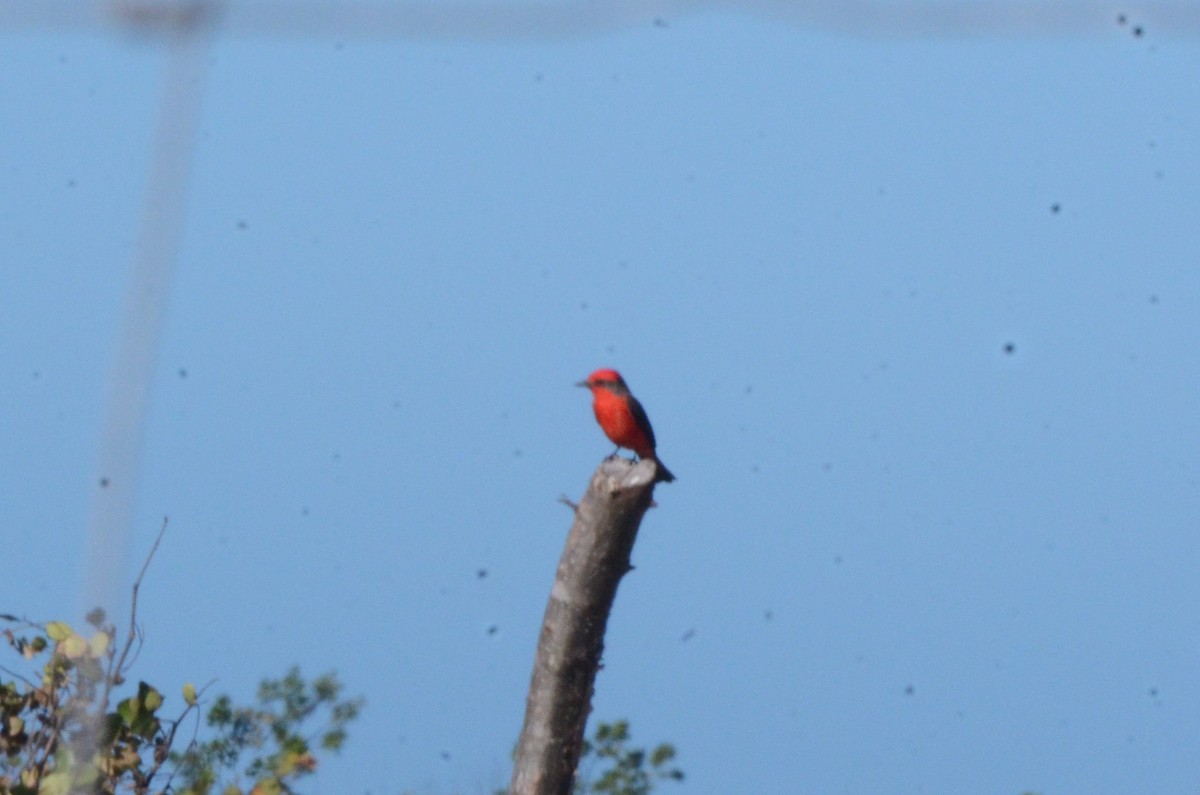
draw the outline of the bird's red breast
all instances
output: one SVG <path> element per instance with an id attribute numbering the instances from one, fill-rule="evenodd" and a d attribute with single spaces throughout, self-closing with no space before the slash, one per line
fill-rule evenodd
<path id="1" fill-rule="evenodd" d="M 620 374 L 614 369 L 600 369 L 593 372 L 581 385 L 589 388 L 593 396 L 593 409 L 597 420 L 603 431 L 614 444 L 632 450 L 640 457 L 654 457 L 656 445 L 653 431 L 646 414 L 639 402 L 632 395 Z"/>
<path id="2" fill-rule="evenodd" d="M 593 396 L 593 410 L 598 423 L 608 438 L 617 446 L 632 450 L 641 458 L 654 459 L 658 466 L 656 479 L 669 482 L 674 480 L 674 476 L 657 458 L 655 436 L 647 415 L 640 403 L 633 397 L 623 379 L 617 371 L 610 369 L 595 370 L 584 382 L 577 385 L 589 388 Z"/>
<path id="3" fill-rule="evenodd" d="M 618 394 L 606 388 L 593 388 L 593 408 L 597 421 L 610 440 L 618 446 L 632 450 L 640 457 L 655 457 L 655 443 L 653 439 L 653 432 L 648 423 L 643 426 L 639 421 L 639 415 L 644 416 L 644 412 L 633 396 Z"/>

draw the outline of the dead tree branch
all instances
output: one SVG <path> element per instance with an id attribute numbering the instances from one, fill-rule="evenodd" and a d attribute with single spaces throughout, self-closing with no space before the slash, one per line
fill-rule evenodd
<path id="1" fill-rule="evenodd" d="M 596 676 L 601 659 L 605 629 L 620 579 L 631 569 L 630 556 L 643 515 L 652 504 L 655 470 L 653 461 L 633 462 L 620 458 L 607 459 L 598 467 L 578 508 L 561 557 L 543 621 L 510 789 L 511 795 L 569 795 L 573 785 Z"/>

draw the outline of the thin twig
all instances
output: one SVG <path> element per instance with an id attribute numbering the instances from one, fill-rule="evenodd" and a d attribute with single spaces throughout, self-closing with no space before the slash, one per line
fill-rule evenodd
<path id="1" fill-rule="evenodd" d="M 4 666 L 0 666 L 0 671 L 10 676 L 20 680 L 28 686 L 28 687 L 36 689 L 36 685 L 29 679 L 19 673 L 12 670 Z"/>
<path id="2" fill-rule="evenodd" d="M 57 748 L 57 744 L 62 731 L 64 720 L 63 711 L 59 709 L 59 686 L 53 674 L 50 685 L 46 690 L 47 694 L 46 713 L 50 716 L 49 733 L 41 750 L 43 754 L 41 760 L 32 757 L 29 767 L 36 771 L 36 776 L 39 783 L 46 774 L 46 767 Z"/>
<path id="3" fill-rule="evenodd" d="M 117 671 L 117 675 L 120 681 L 124 680 L 123 673 L 136 665 L 137 660 L 140 656 L 140 652 L 144 645 L 145 632 L 139 625 L 137 628 L 137 642 L 136 647 L 133 652 L 133 657 L 129 660 L 124 668 Z"/>
<path id="4" fill-rule="evenodd" d="M 197 691 L 194 703 L 190 705 L 175 722 L 167 739 L 166 745 L 169 755 L 176 731 L 191 709 L 195 706 L 196 712 L 196 722 L 193 732 L 193 736 L 184 753 L 195 748 L 201 719 L 200 699 L 203 695 L 217 680 L 212 679 Z M 162 790 L 164 792 L 170 792 L 172 782 L 179 770 L 179 765 L 175 764 L 171 771 Z M 147 779 L 148 782 L 161 763 L 157 763 Z"/>
<path id="5" fill-rule="evenodd" d="M 145 773 L 144 780 L 148 786 L 160 769 L 163 763 L 169 758 L 170 750 L 179 726 L 189 713 L 194 709 L 199 710 L 198 703 L 189 704 L 176 720 L 172 722 L 171 728 L 161 743 L 162 752 L 160 756 L 158 745 L 156 746 L 153 766 Z M 169 788 L 170 781 L 175 772 L 171 773 L 164 791 Z"/>
<path id="6" fill-rule="evenodd" d="M 168 524 L 168 517 L 164 517 L 163 523 L 155 540 L 132 587 L 129 633 L 125 644 L 119 657 L 112 658 L 108 674 L 105 678 L 104 692 L 99 703 L 98 716 L 106 713 L 110 697 L 116 678 L 121 676 L 125 668 L 125 663 L 129 653 L 139 635 L 136 618 L 139 589 L 143 579 L 164 535 Z"/>

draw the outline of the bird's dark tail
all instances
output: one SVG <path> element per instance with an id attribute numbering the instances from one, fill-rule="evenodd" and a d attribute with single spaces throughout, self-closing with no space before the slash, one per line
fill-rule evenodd
<path id="1" fill-rule="evenodd" d="M 656 470 L 655 482 L 673 482 L 676 478 L 659 459 L 655 458 Z"/>

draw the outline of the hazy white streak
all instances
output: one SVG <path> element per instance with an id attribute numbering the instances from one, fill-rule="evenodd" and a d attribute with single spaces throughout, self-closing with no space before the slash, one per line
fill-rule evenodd
<path id="1" fill-rule="evenodd" d="M 181 31 L 171 41 L 141 220 L 110 376 L 100 442 L 98 468 L 89 519 L 84 607 L 115 605 L 128 586 L 128 557 L 140 457 L 173 263 L 178 252 L 184 219 L 189 168 L 198 117 L 203 59 L 203 38 L 194 32 Z"/>

